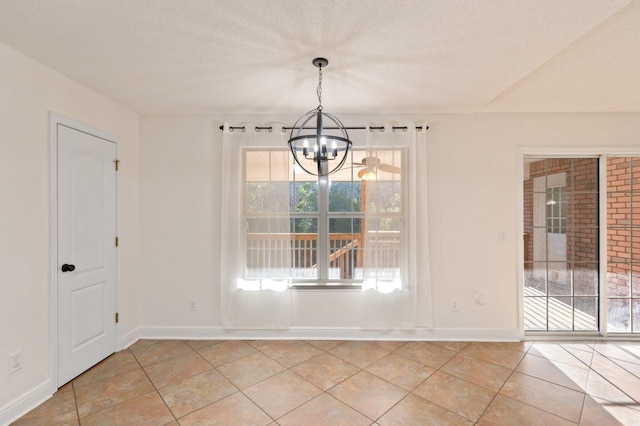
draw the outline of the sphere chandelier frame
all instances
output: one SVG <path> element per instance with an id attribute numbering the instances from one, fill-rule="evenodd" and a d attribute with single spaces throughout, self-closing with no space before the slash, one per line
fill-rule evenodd
<path id="1" fill-rule="evenodd" d="M 333 115 L 323 111 L 322 100 L 322 69 L 328 65 L 328 59 L 318 57 L 312 60 L 313 65 L 319 68 L 319 78 L 317 90 L 319 106 L 308 112 L 298 119 L 292 128 L 288 144 L 297 165 L 308 174 L 319 176 L 325 176 L 337 172 L 345 163 L 352 145 L 345 127 L 339 119 Z M 309 127 L 308 124 L 315 124 L 315 127 Z"/>

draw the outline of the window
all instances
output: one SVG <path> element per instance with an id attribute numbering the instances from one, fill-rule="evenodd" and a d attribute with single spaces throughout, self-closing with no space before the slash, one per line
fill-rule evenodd
<path id="1" fill-rule="evenodd" d="M 329 177 L 319 178 L 286 166 L 291 160 L 287 149 L 245 148 L 243 152 L 244 175 L 244 219 L 245 223 L 244 246 L 245 279 L 277 279 L 289 275 L 295 285 L 358 286 L 369 276 L 390 280 L 402 278 L 402 242 L 406 197 L 403 192 L 402 169 L 403 149 L 353 150 L 342 169 Z M 288 200 L 288 205 L 283 205 L 283 200 Z"/>
<path id="2" fill-rule="evenodd" d="M 244 132 L 235 132 L 225 123 L 222 144 L 220 259 L 220 310 L 223 327 L 234 329 L 281 329 L 293 326 L 294 308 L 305 309 L 308 299 L 295 297 L 294 289 L 356 289 L 361 291 L 342 293 L 356 303 L 345 306 L 367 329 L 403 329 L 409 325 L 432 326 L 430 296 L 426 172 L 427 156 L 426 127 L 408 124 L 404 127 L 395 127 L 389 124 L 377 129 L 369 128 L 351 135 L 354 149 L 340 171 L 321 179 L 296 170 L 286 143 L 287 134 L 280 131 L 260 131 L 265 128 L 247 124 Z"/>
<path id="3" fill-rule="evenodd" d="M 245 279 L 283 279 L 289 277 L 291 261 L 290 256 L 289 184 L 288 167 L 289 158 L 286 151 L 280 150 L 256 149 L 244 151 L 244 218 L 245 240 Z"/>
<path id="4" fill-rule="evenodd" d="M 549 187 L 546 192 L 546 199 L 547 213 L 546 217 L 547 225 L 547 233 L 566 234 L 566 185 L 561 186 Z"/>

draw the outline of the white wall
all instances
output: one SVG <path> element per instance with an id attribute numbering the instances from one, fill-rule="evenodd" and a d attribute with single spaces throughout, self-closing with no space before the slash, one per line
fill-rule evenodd
<path id="1" fill-rule="evenodd" d="M 139 306 L 141 327 L 169 326 L 176 327 L 194 327 L 217 324 L 217 309 L 219 302 L 217 286 L 219 266 L 215 260 L 219 258 L 220 212 L 219 188 L 221 163 L 212 138 L 214 132 L 211 118 L 198 116 L 176 116 L 172 117 L 149 117 L 141 119 L 140 134 L 145 143 L 140 145 L 140 203 L 141 261 L 143 297 Z M 199 305 L 197 313 L 186 310 L 188 299 L 196 299 Z"/>
<path id="2" fill-rule="evenodd" d="M 429 215 L 434 331 L 415 333 L 418 337 L 450 338 L 516 338 L 522 334 L 519 325 L 518 262 L 519 168 L 517 146 L 581 147 L 638 146 L 640 131 L 640 114 L 492 114 L 470 115 L 380 116 L 364 117 L 339 115 L 349 125 L 360 125 L 366 122 L 382 123 L 388 120 L 426 120 L 430 126 L 428 137 Z M 141 199 L 142 283 L 145 301 L 141 307 L 141 332 L 148 337 L 220 335 L 219 298 L 220 165 L 221 132 L 216 127 L 223 118 L 234 124 L 244 121 L 259 123 L 275 121 L 292 123 L 295 117 L 154 116 L 141 118 Z M 370 334 L 360 331 L 352 301 L 354 296 L 348 292 L 302 291 L 296 293 L 294 332 L 282 336 L 338 337 L 349 331 L 351 336 L 366 338 Z M 472 297 L 479 291 L 487 293 L 489 303 L 477 306 Z M 234 335 L 257 337 L 279 335 L 248 331 Z M 198 312 L 188 312 L 188 299 L 197 299 L 199 306 Z M 459 312 L 449 310 L 453 297 L 459 302 Z M 502 232 L 505 241 L 498 242 Z M 403 336 L 412 339 L 411 332 Z"/>
<path id="3" fill-rule="evenodd" d="M 123 308 L 121 312 L 122 331 L 126 333 L 137 329 L 139 229 L 138 218 L 138 145 L 139 123 L 137 114 L 82 86 L 0 43 L 0 318 L 0 414 L 18 398 L 48 381 L 48 325 L 49 253 L 50 233 L 49 226 L 50 178 L 49 113 L 54 112 L 118 136 L 122 140 L 118 148 L 122 166 L 120 176 L 121 242 Z M 7 373 L 7 355 L 18 350 L 23 350 L 23 369 L 11 375 Z"/>

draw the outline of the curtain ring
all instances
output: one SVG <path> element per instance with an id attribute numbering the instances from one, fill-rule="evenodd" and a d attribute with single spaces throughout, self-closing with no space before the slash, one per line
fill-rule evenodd
<path id="1" fill-rule="evenodd" d="M 408 127 L 406 126 L 403 127 L 403 132 L 407 133 L 406 132 L 408 131 Z"/>
<path id="2" fill-rule="evenodd" d="M 241 129 L 244 134 L 246 131 L 245 125 L 244 127 L 243 125 Z"/>

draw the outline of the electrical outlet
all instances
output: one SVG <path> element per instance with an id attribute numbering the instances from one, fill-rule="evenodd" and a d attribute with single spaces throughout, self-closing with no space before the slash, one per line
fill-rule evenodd
<path id="1" fill-rule="evenodd" d="M 191 311 L 197 311 L 197 305 L 196 300 L 189 300 L 188 303 L 188 310 Z"/>
<path id="2" fill-rule="evenodd" d="M 9 374 L 11 374 L 23 368 L 23 358 L 22 351 L 20 350 L 9 355 L 8 370 Z"/>
<path id="3" fill-rule="evenodd" d="M 452 299 L 451 302 L 451 311 L 458 311 L 459 309 L 458 301 L 456 299 Z"/>

